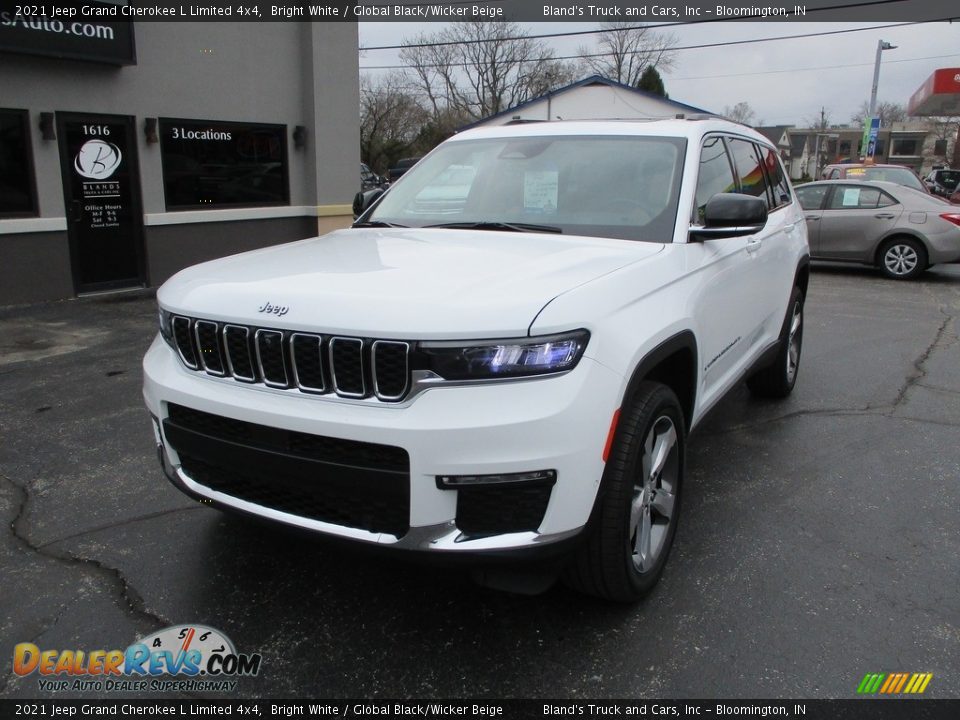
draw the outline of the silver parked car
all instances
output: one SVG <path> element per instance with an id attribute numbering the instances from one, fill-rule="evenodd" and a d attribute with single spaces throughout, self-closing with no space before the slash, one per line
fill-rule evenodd
<path id="1" fill-rule="evenodd" d="M 852 262 L 876 266 L 890 279 L 913 279 L 933 264 L 960 262 L 960 211 L 940 198 L 890 182 L 841 180 L 829 180 L 810 183 L 797 187 L 795 191 L 803 209 L 808 231 L 811 256 L 816 259 Z"/>

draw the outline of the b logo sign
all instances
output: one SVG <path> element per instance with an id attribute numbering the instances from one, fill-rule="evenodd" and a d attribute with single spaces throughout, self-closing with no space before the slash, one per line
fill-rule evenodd
<path id="1" fill-rule="evenodd" d="M 75 158 L 74 167 L 77 173 L 83 177 L 94 180 L 103 180 L 110 177 L 119 166 L 122 158 L 119 148 L 115 145 L 99 139 L 93 139 L 85 142 Z"/>

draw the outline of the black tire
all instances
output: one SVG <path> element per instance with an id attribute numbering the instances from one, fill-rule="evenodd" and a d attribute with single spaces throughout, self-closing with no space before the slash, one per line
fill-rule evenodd
<path id="1" fill-rule="evenodd" d="M 670 388 L 660 383 L 643 382 L 622 409 L 605 470 L 591 532 L 565 570 L 563 579 L 570 587 L 583 593 L 618 602 L 635 602 L 652 589 L 661 575 L 672 545 L 677 526 L 684 469 L 685 429 L 683 412 L 676 396 Z M 659 451 L 665 456 L 658 469 L 649 467 L 648 477 L 644 477 L 651 456 Z M 646 557 L 637 551 L 643 544 L 637 535 L 646 527 Z"/>
<path id="2" fill-rule="evenodd" d="M 928 256 L 924 245 L 916 239 L 907 237 L 896 237 L 888 240 L 881 247 L 877 256 L 877 265 L 883 275 L 889 279 L 902 280 L 911 280 L 916 278 L 928 268 Z"/>
<path id="3" fill-rule="evenodd" d="M 788 396 L 794 388 L 799 368 L 803 336 L 803 317 L 804 297 L 799 288 L 795 287 L 792 292 L 782 330 L 776 357 L 772 364 L 754 373 L 747 381 L 748 387 L 753 394 L 760 397 L 781 399 Z"/>

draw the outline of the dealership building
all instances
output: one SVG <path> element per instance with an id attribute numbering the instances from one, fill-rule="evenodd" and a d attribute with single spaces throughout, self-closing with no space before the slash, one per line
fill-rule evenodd
<path id="1" fill-rule="evenodd" d="M 179 269 L 207 259 L 311 236 L 351 222 L 351 200 L 359 185 L 358 43 L 356 22 L 141 22 L 80 18 L 60 20 L 16 18 L 5 12 L 0 14 L 0 305 L 66 298 L 83 294 L 159 285 Z"/>

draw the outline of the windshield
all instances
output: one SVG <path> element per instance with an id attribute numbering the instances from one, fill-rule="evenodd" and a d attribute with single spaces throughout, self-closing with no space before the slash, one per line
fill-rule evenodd
<path id="1" fill-rule="evenodd" d="M 905 168 L 875 167 L 853 169 L 847 170 L 847 177 L 875 181 L 888 181 L 926 192 L 926 189 L 920 180 L 909 170 Z"/>
<path id="2" fill-rule="evenodd" d="M 960 171 L 948 170 L 942 170 L 937 173 L 935 178 L 939 183 L 940 185 L 949 190 L 955 190 L 960 183 Z"/>
<path id="3" fill-rule="evenodd" d="M 682 165 L 686 142 L 683 138 L 645 137 L 577 136 L 502 138 L 452 142 L 442 146 L 411 169 L 383 199 L 366 221 L 416 227 L 450 225 L 508 230 L 528 230 L 670 243 L 676 218 Z"/>

